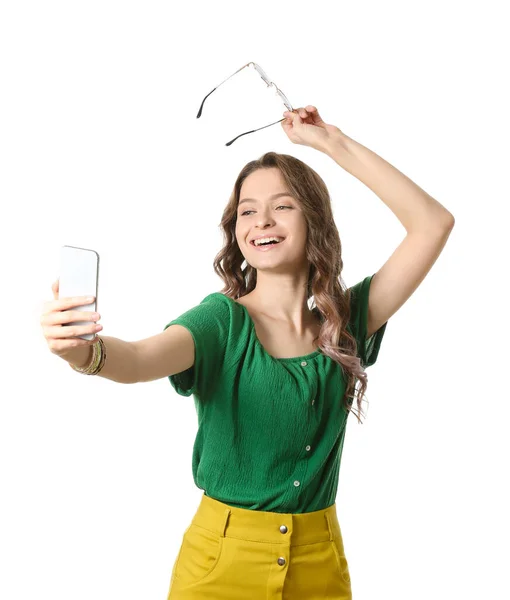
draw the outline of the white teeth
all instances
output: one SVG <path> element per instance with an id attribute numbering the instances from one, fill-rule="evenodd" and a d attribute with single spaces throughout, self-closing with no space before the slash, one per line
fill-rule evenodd
<path id="1" fill-rule="evenodd" d="M 255 239 L 253 243 L 257 246 L 264 242 L 274 241 L 278 242 L 283 241 L 284 238 L 276 237 L 269 237 L 265 238 L 261 238 L 256 240 Z"/>

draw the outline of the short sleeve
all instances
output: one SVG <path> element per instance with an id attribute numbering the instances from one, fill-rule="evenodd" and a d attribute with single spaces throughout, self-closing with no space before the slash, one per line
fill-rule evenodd
<path id="1" fill-rule="evenodd" d="M 225 360 L 225 353 L 230 327 L 230 313 L 228 304 L 221 298 L 221 294 L 215 293 L 204 298 L 200 304 L 192 308 L 167 324 L 164 328 L 165 331 L 170 325 L 178 324 L 189 330 L 194 340 L 195 351 L 194 364 L 189 369 L 167 377 L 177 393 L 183 396 L 189 396 L 193 394 L 199 398 L 203 396 L 204 390 L 213 388 L 214 382 L 223 368 Z"/>
<path id="2" fill-rule="evenodd" d="M 356 340 L 358 349 L 358 355 L 364 368 L 371 366 L 376 362 L 383 337 L 387 326 L 387 322 L 382 325 L 369 339 L 366 339 L 368 324 L 368 305 L 370 285 L 374 275 L 370 275 L 355 285 L 350 288 L 351 294 L 350 300 L 351 314 L 349 321 L 349 328 L 353 336 Z"/>

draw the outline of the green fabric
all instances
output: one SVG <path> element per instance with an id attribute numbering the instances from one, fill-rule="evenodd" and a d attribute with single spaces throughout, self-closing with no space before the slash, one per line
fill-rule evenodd
<path id="1" fill-rule="evenodd" d="M 246 308 L 223 294 L 216 292 L 205 297 L 202 302 L 166 325 L 180 324 L 189 330 L 195 342 L 195 363 L 190 369 L 168 377 L 177 394 L 185 396 L 193 395 L 198 419 L 198 429 L 193 449 L 192 468 L 195 484 L 208 496 L 235 507 L 255 510 L 288 513 L 302 513 L 320 510 L 332 505 L 336 499 L 339 471 L 348 413 L 341 401 L 346 385 L 340 365 L 318 350 L 305 356 L 289 358 L 274 358 L 265 351 L 256 335 L 254 324 Z M 351 288 L 351 317 L 347 326 L 358 342 L 358 355 L 365 367 L 375 364 L 387 322 L 366 341 L 369 290 L 372 274 Z"/>

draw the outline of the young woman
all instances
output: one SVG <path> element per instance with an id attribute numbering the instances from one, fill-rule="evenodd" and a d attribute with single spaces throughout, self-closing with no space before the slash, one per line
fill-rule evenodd
<path id="1" fill-rule="evenodd" d="M 327 154 L 382 199 L 404 226 L 408 234 L 380 270 L 346 290 L 341 277 L 343 266 L 340 242 L 326 185 L 316 172 L 293 156 L 270 152 L 247 164 L 239 175 L 221 221 L 226 243 L 214 261 L 215 270 L 225 283 L 223 290 L 207 295 L 200 303 L 169 323 L 160 334 L 134 343 L 104 336 L 92 342 L 70 337 L 96 330 L 92 327 L 65 327 L 61 324 L 91 316 L 66 309 L 83 304 L 83 299 L 58 299 L 58 281 L 53 285 L 54 301 L 47 303 L 41 321 L 50 349 L 82 373 L 95 374 L 128 384 L 167 377 L 179 395 L 194 396 L 199 425 L 193 451 L 193 474 L 196 485 L 204 491 L 199 507 L 184 534 L 171 579 L 168 600 L 209 599 L 351 599 L 352 594 L 349 570 L 337 515 L 335 500 L 347 418 L 356 400 L 358 421 L 367 384 L 365 369 L 375 363 L 388 320 L 416 290 L 442 251 L 455 222 L 450 212 L 386 161 L 323 120 L 314 106 L 284 113 L 282 128 L 293 143 L 307 145 Z"/>

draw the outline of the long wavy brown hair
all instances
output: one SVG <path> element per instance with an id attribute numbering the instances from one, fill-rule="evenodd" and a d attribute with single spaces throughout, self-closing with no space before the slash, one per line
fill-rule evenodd
<path id="1" fill-rule="evenodd" d="M 245 165 L 238 176 L 232 193 L 223 213 L 220 225 L 224 238 L 224 245 L 214 260 L 214 269 L 225 284 L 221 292 L 235 300 L 249 293 L 255 288 L 257 280 L 257 270 L 248 264 L 243 271 L 242 265 L 245 259 L 238 245 L 235 234 L 238 203 L 243 182 L 253 172 L 260 169 L 278 168 L 290 193 L 300 205 L 307 223 L 306 255 L 310 265 L 307 286 L 307 300 L 313 297 L 315 305 L 312 309 L 319 319 L 321 326 L 319 336 L 314 340 L 323 353 L 339 364 L 346 378 L 346 390 L 341 400 L 347 410 L 354 413 L 361 424 L 360 415 L 364 414 L 361 405 L 367 386 L 367 376 L 361 364 L 360 358 L 356 356 L 357 348 L 356 339 L 345 329 L 350 317 L 350 293 L 341 276 L 343 266 L 341 240 L 334 220 L 329 192 L 322 178 L 310 167 L 300 160 L 290 155 L 269 152 Z M 358 413 L 351 408 L 356 391 Z M 356 390 L 357 380 L 361 384 Z"/>

